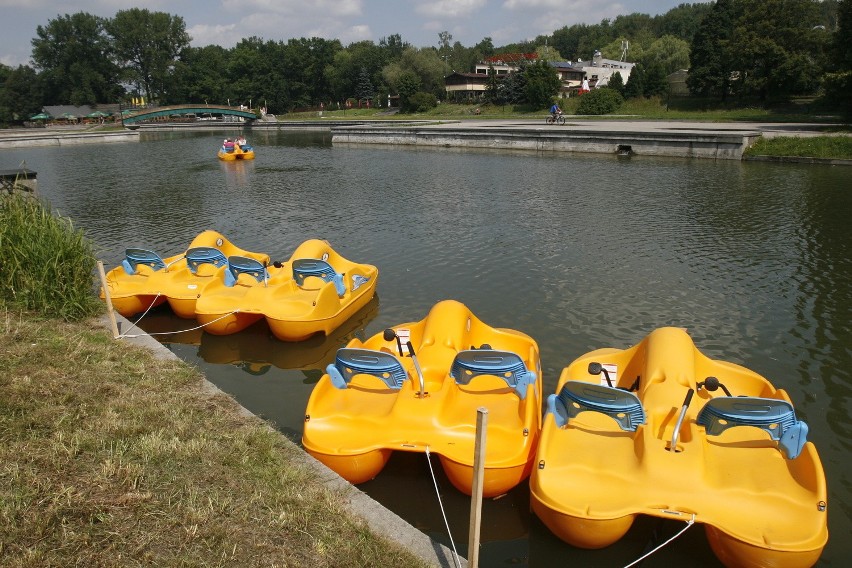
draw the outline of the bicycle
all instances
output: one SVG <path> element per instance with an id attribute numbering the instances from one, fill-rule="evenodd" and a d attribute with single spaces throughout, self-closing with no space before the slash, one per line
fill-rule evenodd
<path id="1" fill-rule="evenodd" d="M 566 121 L 565 117 L 561 114 L 556 115 L 551 115 L 546 118 L 546 124 L 554 124 L 565 125 Z"/>

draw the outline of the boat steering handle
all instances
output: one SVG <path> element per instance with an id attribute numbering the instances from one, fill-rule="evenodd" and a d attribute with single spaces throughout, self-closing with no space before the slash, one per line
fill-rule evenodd
<path id="1" fill-rule="evenodd" d="M 677 440 L 678 442 L 680 428 L 684 419 L 686 412 L 694 394 L 694 389 L 690 388 L 688 391 L 683 403 L 680 414 L 674 428 L 674 431 L 671 443 L 671 451 L 677 452 Z"/>

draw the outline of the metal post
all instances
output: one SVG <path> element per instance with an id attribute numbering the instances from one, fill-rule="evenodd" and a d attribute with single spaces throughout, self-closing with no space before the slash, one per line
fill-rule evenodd
<path id="1" fill-rule="evenodd" d="M 488 409 L 480 406 L 477 410 L 477 416 L 474 455 L 474 467 L 471 500 L 468 553 L 468 568 L 477 568 L 479 555 L 483 492 L 487 421 Z"/>

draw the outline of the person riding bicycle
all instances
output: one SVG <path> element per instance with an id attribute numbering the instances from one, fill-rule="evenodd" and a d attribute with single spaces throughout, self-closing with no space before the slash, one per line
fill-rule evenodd
<path id="1" fill-rule="evenodd" d="M 554 120 L 557 118 L 562 115 L 562 109 L 558 106 L 559 105 L 555 103 L 551 106 L 550 111 L 551 115 Z"/>

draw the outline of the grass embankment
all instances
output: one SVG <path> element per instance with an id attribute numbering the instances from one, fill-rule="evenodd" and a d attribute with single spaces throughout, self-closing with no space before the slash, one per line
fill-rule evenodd
<path id="1" fill-rule="evenodd" d="M 826 159 L 841 159 L 852 160 L 852 136 L 817 136 L 813 137 L 783 137 L 761 138 L 745 152 L 746 156 L 804 157 Z"/>
<path id="2" fill-rule="evenodd" d="M 179 361 L 155 359 L 148 351 L 116 341 L 93 322 L 72 323 L 4 310 L 0 315 L 0 562 L 9 566 L 123 566 L 146 565 L 197 566 L 417 566 L 423 563 L 373 534 L 344 510 L 345 497 L 318 484 L 299 459 L 300 450 L 259 420 L 242 416 L 229 396 L 211 397 L 202 392 L 200 373 Z"/>
<path id="3" fill-rule="evenodd" d="M 71 261 L 94 263 L 85 240 L 66 223 L 43 210 L 30 197 L 0 197 L 0 381 L 0 565 L 7 566 L 424 566 L 423 562 L 373 533 L 345 510 L 346 496 L 319 483 L 301 459 L 302 451 L 259 419 L 243 415 L 232 398 L 207 394 L 201 373 L 181 361 L 156 359 L 150 351 L 114 340 L 104 327 L 73 306 L 90 304 L 77 300 L 82 292 L 95 302 L 91 270 L 72 284 L 58 282 Z M 59 317 L 47 317 L 26 307 L 34 296 L 46 302 Z M 39 231 L 50 235 L 54 248 L 36 238 Z M 47 264 L 59 273 L 37 271 Z M 24 263 L 19 254 L 38 255 Z M 38 270 L 24 278 L 19 271 Z M 8 223 L 16 215 L 21 223 Z"/>

